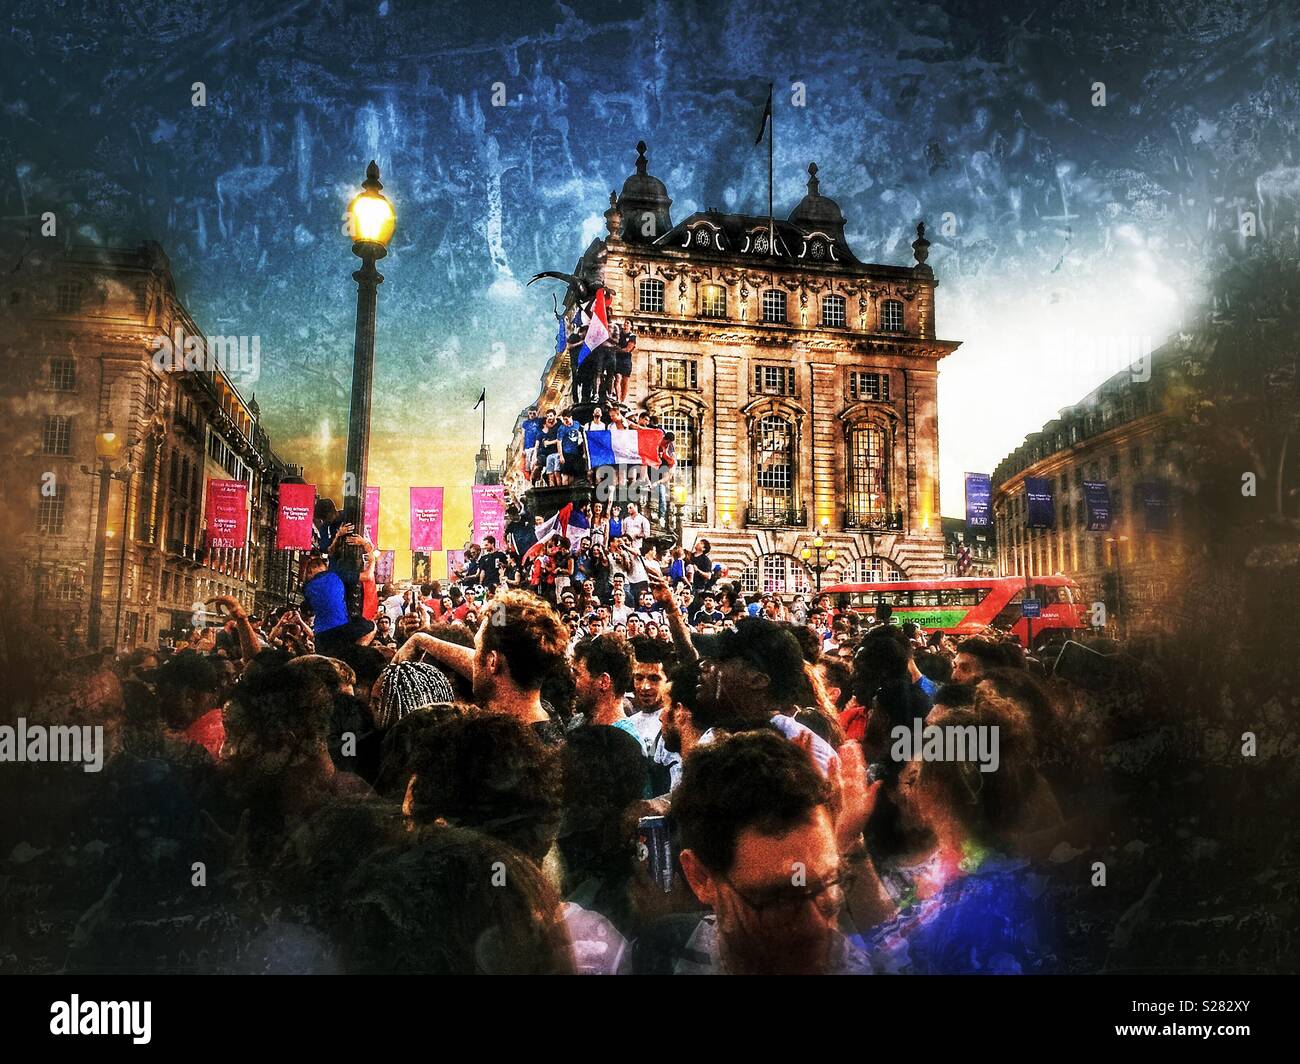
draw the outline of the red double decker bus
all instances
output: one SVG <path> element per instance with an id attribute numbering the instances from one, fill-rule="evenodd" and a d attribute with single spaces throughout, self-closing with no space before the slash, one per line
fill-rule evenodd
<path id="1" fill-rule="evenodd" d="M 1031 577 L 1028 585 L 1024 577 L 981 578 L 967 577 L 868 583 L 842 583 L 823 587 L 822 593 L 830 595 L 838 606 L 868 615 L 873 621 L 880 606 L 890 605 L 897 623 L 913 622 L 926 631 L 944 631 L 958 636 L 977 635 L 990 626 L 1011 632 L 1023 646 L 1029 646 L 1030 623 L 1034 647 L 1087 627 L 1086 613 L 1077 585 L 1064 575 Z M 1040 616 L 1030 619 L 1023 617 L 1023 601 L 1029 597 L 1040 603 Z"/>

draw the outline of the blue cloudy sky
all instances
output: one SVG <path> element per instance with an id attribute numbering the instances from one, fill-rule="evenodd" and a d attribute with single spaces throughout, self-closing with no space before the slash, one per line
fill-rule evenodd
<path id="1" fill-rule="evenodd" d="M 851 244 L 862 259 L 906 264 L 915 221 L 930 222 L 941 336 L 965 342 L 941 369 L 943 510 L 960 513 L 962 470 L 989 470 L 1030 431 L 1182 323 L 1203 297 L 1208 259 L 1239 244 L 1243 210 L 1279 225 L 1300 199 L 1296 25 L 1287 7 L 1258 0 L 1212 5 L 1176 0 L 949 2 L 633 2 L 444 4 L 391 0 L 235 4 L 16 0 L 0 52 L 0 197 L 9 241 L 41 210 L 58 212 L 62 236 L 80 242 L 162 242 L 190 308 L 207 331 L 260 336 L 264 369 L 255 389 L 278 450 L 323 483 L 337 480 L 345 425 L 355 296 L 342 210 L 373 156 L 398 211 L 398 231 L 382 272 L 374 466 L 394 502 L 409 483 L 467 484 L 479 431 L 473 403 L 484 384 L 490 392 L 489 440 L 500 448 L 519 408 L 532 398 L 555 331 L 547 292 L 521 286 L 538 269 L 567 269 L 600 226 L 608 194 L 631 170 L 638 138 L 650 143 L 651 171 L 668 183 L 676 219 L 705 206 L 762 212 L 766 199 L 765 156 L 752 142 L 768 80 L 777 83 L 776 206 L 784 214 L 802 196 L 807 162 L 819 162 L 823 191 L 841 202 Z M 192 83 L 204 82 L 208 106 L 191 106 Z M 806 107 L 791 106 L 793 83 L 805 86 Z M 492 107 L 493 84 L 504 84 L 507 105 Z"/>

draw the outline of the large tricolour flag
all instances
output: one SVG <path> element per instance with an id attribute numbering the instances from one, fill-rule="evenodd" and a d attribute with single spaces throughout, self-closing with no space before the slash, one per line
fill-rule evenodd
<path id="1" fill-rule="evenodd" d="M 592 303 L 587 331 L 583 345 L 577 354 L 577 365 L 581 366 L 589 354 L 609 339 L 607 298 L 605 288 L 600 288 Z"/>
<path id="2" fill-rule="evenodd" d="M 585 432 L 590 468 L 613 465 L 635 465 L 658 466 L 658 450 L 664 433 L 659 429 L 639 428 L 635 429 L 614 429 L 590 430 Z"/>

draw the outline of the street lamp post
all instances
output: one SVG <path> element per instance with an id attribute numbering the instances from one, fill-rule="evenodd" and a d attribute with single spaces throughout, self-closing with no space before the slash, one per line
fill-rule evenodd
<path id="1" fill-rule="evenodd" d="M 674 487 L 673 493 L 675 505 L 675 537 L 677 545 L 683 545 L 683 524 L 684 508 L 686 501 L 686 490 L 684 485 L 679 484 Z"/>
<path id="2" fill-rule="evenodd" d="M 812 570 L 815 576 L 816 595 L 820 598 L 822 576 L 834 562 L 836 557 L 836 551 L 834 547 L 826 548 L 821 533 L 814 538 L 811 549 L 806 546 L 801 552 L 801 558 Z M 823 518 L 823 528 L 827 527 L 828 521 Z"/>
<path id="3" fill-rule="evenodd" d="M 122 452 L 124 441 L 112 428 L 111 423 L 95 437 L 95 450 L 99 465 L 98 470 L 82 464 L 81 470 L 84 474 L 99 478 L 99 487 L 87 633 L 88 649 L 99 650 L 103 583 L 106 548 L 109 493 L 112 479 L 128 480 L 133 470 L 114 471 L 113 464 Z"/>
<path id="4" fill-rule="evenodd" d="M 384 279 L 374 264 L 386 255 L 395 224 L 395 214 L 389 201 L 382 195 L 378 164 L 372 160 L 367 168 L 363 189 L 349 204 L 349 233 L 353 238 L 353 253 L 361 259 L 362 267 L 351 275 L 358 285 L 353 378 L 351 391 L 343 507 L 347 520 L 360 529 L 362 525 L 368 459 L 378 286 Z"/>
<path id="5" fill-rule="evenodd" d="M 130 486 L 134 470 L 129 463 L 118 475 L 123 482 L 123 499 L 121 537 L 119 552 L 119 576 L 117 589 L 113 644 L 115 649 L 119 646 L 120 630 L 124 596 L 124 583 L 126 559 L 126 553 L 129 531 Z"/>

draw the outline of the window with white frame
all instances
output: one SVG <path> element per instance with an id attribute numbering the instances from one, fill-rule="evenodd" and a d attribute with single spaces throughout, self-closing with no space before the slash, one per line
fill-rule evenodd
<path id="1" fill-rule="evenodd" d="M 794 594 L 807 594 L 809 590 L 807 567 L 798 559 L 788 554 L 768 554 L 760 557 L 761 590 L 765 593 Z"/>
<path id="2" fill-rule="evenodd" d="M 830 294 L 824 297 L 822 301 L 822 325 L 829 327 L 844 327 L 847 319 L 846 310 L 846 300 L 842 295 Z"/>
<path id="3" fill-rule="evenodd" d="M 881 331 L 903 331 L 903 303 L 898 300 L 884 300 L 881 309 Z"/>
<path id="4" fill-rule="evenodd" d="M 662 313 L 664 309 L 664 300 L 665 286 L 662 280 L 651 278 L 642 278 L 638 283 L 638 308 L 640 312 L 657 313 Z"/>
<path id="5" fill-rule="evenodd" d="M 854 581 L 866 583 L 895 582 L 908 579 L 904 571 L 888 559 L 880 556 L 872 556 L 855 560 L 854 565 Z"/>
<path id="6" fill-rule="evenodd" d="M 784 290 L 776 289 L 766 289 L 762 295 L 762 318 L 763 322 L 783 324 L 787 322 L 787 309 L 788 299 L 787 294 Z"/>

